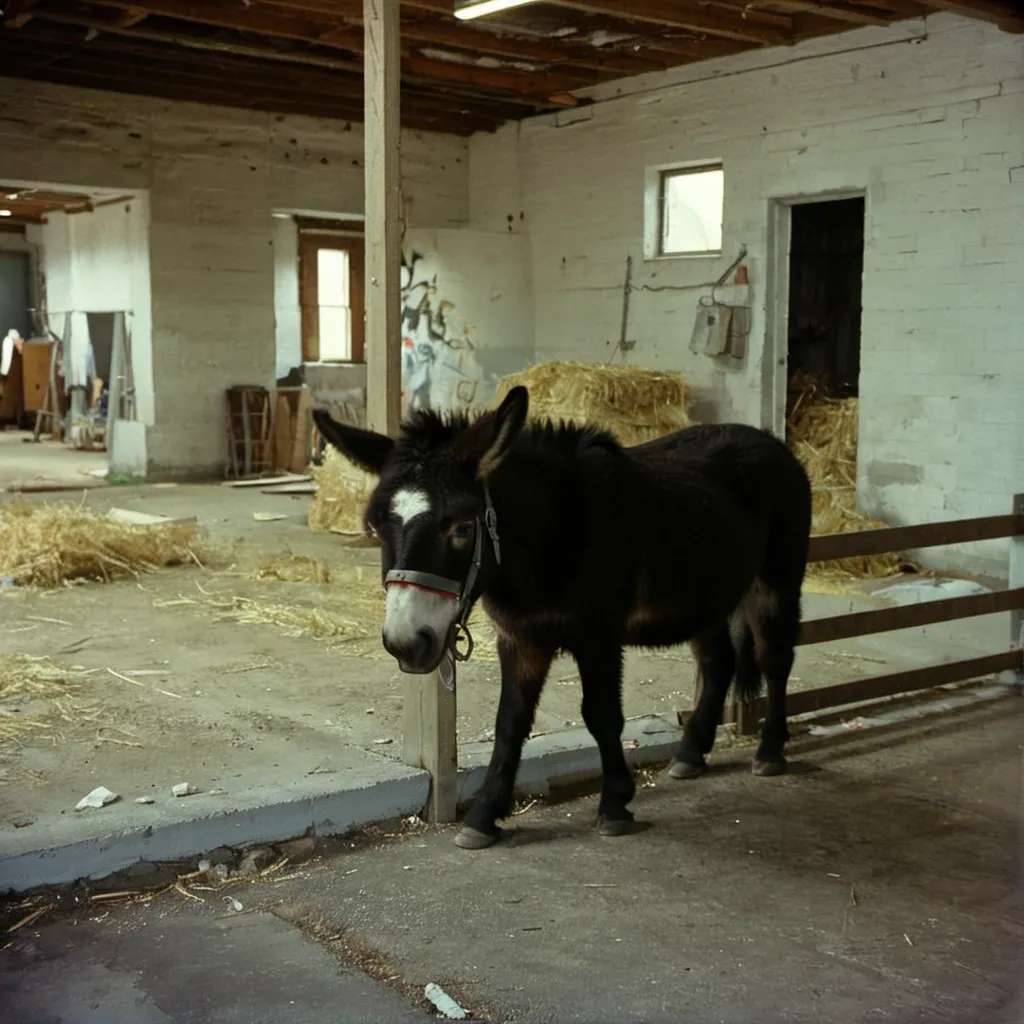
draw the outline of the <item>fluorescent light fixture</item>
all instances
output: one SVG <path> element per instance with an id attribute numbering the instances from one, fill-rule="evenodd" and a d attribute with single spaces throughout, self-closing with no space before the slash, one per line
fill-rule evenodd
<path id="1" fill-rule="evenodd" d="M 454 15 L 458 20 L 471 20 L 483 17 L 535 2 L 537 0 L 456 0 Z"/>
<path id="2" fill-rule="evenodd" d="M 12 216 L 12 211 L 8 209 L 0 209 L 0 217 L 8 217 Z"/>

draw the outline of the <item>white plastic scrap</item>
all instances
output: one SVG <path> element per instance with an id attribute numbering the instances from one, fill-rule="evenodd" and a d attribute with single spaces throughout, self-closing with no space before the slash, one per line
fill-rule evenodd
<path id="1" fill-rule="evenodd" d="M 467 1011 L 456 1002 L 442 989 L 434 983 L 429 983 L 425 989 L 425 995 L 444 1017 L 451 1019 L 467 1019 Z"/>
<path id="2" fill-rule="evenodd" d="M 76 810 L 82 810 L 88 808 L 100 808 L 116 801 L 119 799 L 119 795 L 111 791 L 103 786 L 99 786 L 84 797 L 77 803 Z"/>
<path id="3" fill-rule="evenodd" d="M 198 792 L 197 788 L 186 782 L 182 782 L 172 786 L 172 794 L 176 797 L 183 797 L 196 794 Z"/>
<path id="4" fill-rule="evenodd" d="M 140 804 L 152 804 L 155 802 L 153 796 L 146 795 L 135 798 L 135 803 Z"/>

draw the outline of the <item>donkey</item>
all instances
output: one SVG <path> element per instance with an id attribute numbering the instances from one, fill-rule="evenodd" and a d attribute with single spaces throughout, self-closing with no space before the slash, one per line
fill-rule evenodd
<path id="1" fill-rule="evenodd" d="M 313 412 L 320 433 L 352 462 L 380 477 L 365 510 L 364 526 L 380 540 L 386 597 L 382 644 L 406 673 L 428 673 L 440 665 L 479 598 L 496 627 L 501 678 L 494 747 L 483 785 L 466 813 L 455 843 L 465 849 L 484 849 L 501 837 L 498 821 L 509 814 L 521 755 L 553 657 L 564 651 L 575 656 L 582 683 L 582 718 L 599 747 L 603 776 L 597 824 L 600 835 L 621 835 L 633 830 L 634 780 L 623 752 L 622 647 L 658 647 L 690 642 L 696 654 L 703 686 L 669 770 L 673 778 L 695 778 L 705 771 L 732 678 L 741 697 L 754 697 L 767 679 L 767 711 L 752 771 L 761 777 L 785 772 L 786 688 L 794 657 L 811 521 L 811 490 L 805 469 L 784 444 L 765 431 L 741 424 L 694 426 L 628 449 L 599 429 L 550 423 L 527 426 L 528 392 L 516 386 L 496 408 L 475 418 L 420 410 L 403 423 L 398 440 L 333 420 L 324 410 Z"/>

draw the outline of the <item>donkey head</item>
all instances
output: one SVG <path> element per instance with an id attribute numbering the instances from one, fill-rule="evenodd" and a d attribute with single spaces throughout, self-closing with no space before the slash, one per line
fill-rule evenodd
<path id="1" fill-rule="evenodd" d="M 383 645 L 406 673 L 427 673 L 437 668 L 455 637 L 455 632 L 493 575 L 499 558 L 488 481 L 503 461 L 527 419 L 528 393 L 524 387 L 513 388 L 498 408 L 471 420 L 464 416 L 443 417 L 433 412 L 418 412 L 403 424 L 398 440 L 370 431 L 335 422 L 326 411 L 314 410 L 314 420 L 324 438 L 351 461 L 379 478 L 364 514 L 364 526 L 380 539 L 382 576 L 386 593 Z"/>

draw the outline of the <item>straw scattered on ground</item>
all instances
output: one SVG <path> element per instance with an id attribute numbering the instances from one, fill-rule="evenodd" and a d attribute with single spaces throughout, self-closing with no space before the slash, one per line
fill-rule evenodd
<path id="1" fill-rule="evenodd" d="M 269 580 L 297 583 L 331 583 L 331 574 L 329 568 L 322 562 L 307 556 L 295 554 L 274 559 L 260 566 L 252 574 L 251 579 L 264 581 Z"/>
<path id="2" fill-rule="evenodd" d="M 540 363 L 499 380 L 494 401 L 496 405 L 515 386 L 526 386 L 530 396 L 530 418 L 535 421 L 560 421 L 591 425 L 609 431 L 624 445 L 634 445 L 658 437 L 691 424 L 688 412 L 689 391 L 685 381 L 679 373 L 630 366 L 562 361 Z"/>
<path id="3" fill-rule="evenodd" d="M 188 564 L 202 564 L 197 523 L 181 522 L 150 525 L 127 525 L 115 522 L 81 504 L 69 503 L 42 504 L 13 502 L 0 507 L 0 575 L 12 578 L 18 585 L 50 588 L 85 580 L 104 581 L 132 578 L 163 567 Z"/>
<path id="4" fill-rule="evenodd" d="M 82 717 L 83 708 L 73 706 L 76 677 L 83 675 L 82 671 L 59 668 L 47 657 L 33 657 L 22 654 L 0 654 L 0 745 L 22 736 L 51 728 L 53 718 L 69 721 Z"/>
<path id="5" fill-rule="evenodd" d="M 791 387 L 791 400 L 787 420 L 787 440 L 807 469 L 813 489 L 813 534 L 836 533 L 887 527 L 885 523 L 857 510 L 857 464 L 858 398 L 830 398 L 821 378 L 808 374 L 795 375 Z M 811 568 L 816 576 L 831 574 L 860 578 L 886 577 L 898 573 L 905 563 L 896 552 L 873 556 L 864 556 L 813 564 Z"/>

